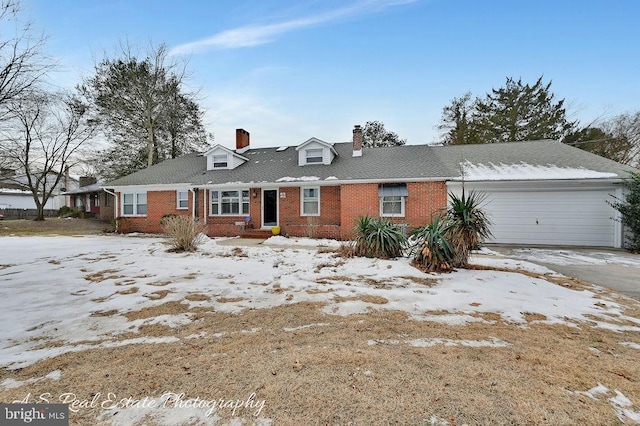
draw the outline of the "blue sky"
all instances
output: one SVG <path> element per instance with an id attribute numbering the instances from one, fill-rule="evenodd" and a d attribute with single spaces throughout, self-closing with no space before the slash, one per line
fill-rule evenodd
<path id="1" fill-rule="evenodd" d="M 350 141 L 353 125 L 377 119 L 412 144 L 432 143 L 438 139 L 437 126 L 444 106 L 468 90 L 478 96 L 503 85 L 507 76 L 533 82 L 541 75 L 553 81 L 552 88 L 557 97 L 566 99 L 570 117 L 586 123 L 596 118 L 640 109 L 640 0 L 539 0 L 535 1 L 493 0 L 312 0 L 308 1 L 260 0 L 103 0 L 23 0 L 23 10 L 36 27 L 48 36 L 47 49 L 64 67 L 54 78 L 58 85 L 72 87 L 84 76 L 91 75 L 94 62 L 106 54 L 112 54 L 121 39 L 136 45 L 165 42 L 177 58 L 188 60 L 190 88 L 199 91 L 208 129 L 215 133 L 217 143 L 233 147 L 236 127 L 250 131 L 252 146 L 296 145 L 313 136 L 331 142 Z"/>

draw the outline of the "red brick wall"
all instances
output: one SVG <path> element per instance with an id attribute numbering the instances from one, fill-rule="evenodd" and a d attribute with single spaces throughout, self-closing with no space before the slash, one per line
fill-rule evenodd
<path id="1" fill-rule="evenodd" d="M 325 186 L 320 188 L 320 216 L 301 216 L 301 189 L 298 187 L 290 187 L 280 188 L 279 193 L 286 193 L 286 198 L 279 198 L 279 208 L 281 232 L 285 235 L 303 237 L 328 238 L 340 238 L 340 208 L 341 204 L 340 197 L 340 186 L 335 186 L 329 187 Z"/>
<path id="2" fill-rule="evenodd" d="M 320 197 L 321 198 L 320 217 L 300 216 L 300 187 L 287 187 L 279 189 L 279 219 L 283 234 L 300 237 L 311 236 L 322 238 L 352 238 L 352 228 L 360 215 L 379 216 L 378 183 L 370 184 L 350 184 L 332 187 L 321 187 Z M 433 213 L 446 206 L 447 200 L 446 186 L 444 182 L 407 182 L 408 196 L 405 203 L 405 218 L 392 218 L 395 222 L 408 224 L 410 228 L 429 223 Z M 122 232 L 137 232 L 158 233 L 162 232 L 160 221 L 163 215 L 170 214 L 190 216 L 192 212 L 192 195 L 189 191 L 189 210 L 176 210 L 176 190 L 168 191 L 151 191 L 147 193 L 147 204 L 148 212 L 146 217 L 128 217 L 120 221 L 119 228 Z M 206 212 L 206 231 L 209 236 L 237 236 L 245 229 L 235 223 L 247 221 L 245 216 L 209 216 L 210 207 L 207 203 Z M 261 191 L 258 187 L 249 190 L 250 202 L 250 219 L 249 228 L 259 229 L 261 225 Z M 199 217 L 203 220 L 205 212 L 204 204 L 209 202 L 208 191 L 200 190 L 199 195 Z M 280 198 L 280 193 L 285 193 L 285 198 Z M 118 209 L 121 216 L 121 204 Z M 255 190 L 257 197 L 252 197 Z"/>
<path id="3" fill-rule="evenodd" d="M 447 201 L 446 182 L 413 182 L 407 184 L 408 196 L 405 201 L 405 218 L 391 218 L 394 222 L 406 224 L 411 228 L 427 224 L 430 220 L 433 213 L 446 206 Z M 369 184 L 350 184 L 341 186 L 341 200 L 342 204 L 341 217 L 341 238 L 346 239 L 352 238 L 352 230 L 359 216 L 367 215 L 375 217 L 380 216 L 380 209 L 377 183 Z"/>
<path id="4" fill-rule="evenodd" d="M 118 227 L 120 232 L 126 232 L 162 233 L 161 221 L 162 215 L 171 214 L 186 216 L 191 216 L 192 198 L 193 193 L 189 192 L 189 209 L 185 210 L 179 210 L 176 208 L 177 204 L 177 194 L 175 190 L 169 190 L 165 191 L 147 191 L 147 213 L 146 217 L 122 217 L 122 207 L 121 198 L 122 194 L 118 192 L 118 212 L 120 216 Z"/>

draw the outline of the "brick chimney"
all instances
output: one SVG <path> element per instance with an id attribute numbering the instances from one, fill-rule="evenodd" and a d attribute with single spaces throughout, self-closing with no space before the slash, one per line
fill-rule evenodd
<path id="1" fill-rule="evenodd" d="M 355 125 L 353 131 L 353 152 L 352 157 L 358 157 L 362 156 L 363 137 L 361 125 Z"/>
<path id="2" fill-rule="evenodd" d="M 236 152 L 240 154 L 244 153 L 249 149 L 250 141 L 250 136 L 249 132 L 243 129 L 236 129 Z"/>
<path id="3" fill-rule="evenodd" d="M 96 177 L 83 176 L 79 178 L 79 185 L 80 187 L 84 187 L 89 185 L 97 183 L 97 181 Z"/>

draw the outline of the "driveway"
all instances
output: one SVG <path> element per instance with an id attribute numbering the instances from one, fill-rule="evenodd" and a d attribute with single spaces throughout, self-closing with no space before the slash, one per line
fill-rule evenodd
<path id="1" fill-rule="evenodd" d="M 543 266 L 568 276 L 572 276 L 591 283 L 619 291 L 640 300 L 640 255 L 632 254 L 622 250 L 575 248 L 533 248 L 502 246 L 489 246 L 490 249 L 511 258 L 526 260 Z"/>

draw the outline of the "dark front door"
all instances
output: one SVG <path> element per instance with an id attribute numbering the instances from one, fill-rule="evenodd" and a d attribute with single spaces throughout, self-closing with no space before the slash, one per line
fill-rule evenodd
<path id="1" fill-rule="evenodd" d="M 263 208 L 264 226 L 277 226 L 277 205 L 278 200 L 277 196 L 278 192 L 277 190 L 263 190 Z"/>

